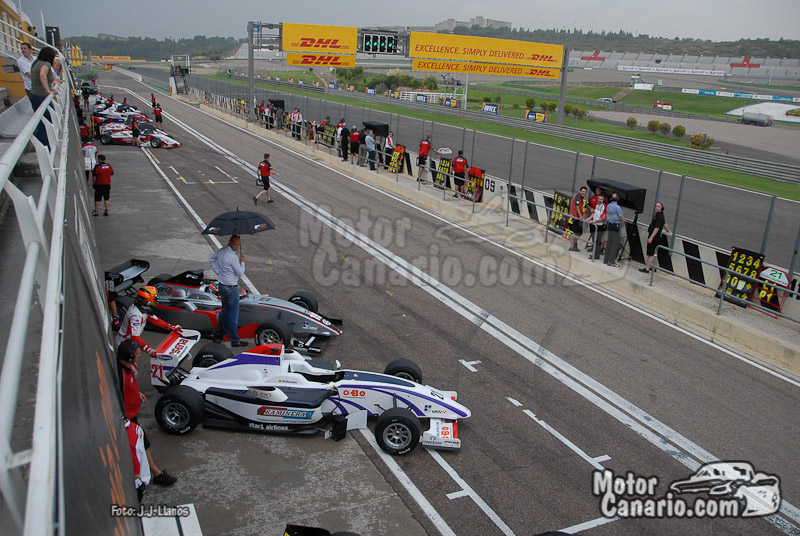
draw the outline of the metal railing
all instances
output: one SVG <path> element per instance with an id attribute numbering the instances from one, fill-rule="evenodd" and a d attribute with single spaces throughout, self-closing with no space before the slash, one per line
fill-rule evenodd
<path id="1" fill-rule="evenodd" d="M 710 286 L 681 275 L 654 264 L 650 277 L 650 286 L 654 285 L 656 271 L 661 271 L 688 281 L 694 284 L 717 292 L 719 300 L 716 315 L 721 315 L 723 301 L 729 301 L 734 305 L 751 307 L 767 314 L 787 319 L 800 324 L 800 318 L 789 316 L 775 310 L 767 308 L 757 303 L 744 300 L 727 292 L 727 282 L 730 277 L 735 277 L 742 281 L 752 284 L 756 290 L 761 284 L 774 285 L 772 282 L 748 276 L 724 266 L 709 262 L 702 259 L 659 244 L 655 249 L 655 255 L 657 259 L 659 250 L 667 251 L 670 255 L 675 254 L 717 269 L 724 273 L 719 288 Z M 779 289 L 786 294 L 786 299 L 800 296 L 800 292 L 785 288 Z"/>
<path id="2" fill-rule="evenodd" d="M 0 159 L 0 190 L 6 193 L 13 204 L 25 250 L 18 293 L 0 375 L 0 507 L 3 517 L 12 520 L 13 526 L 4 527 L 4 533 L 36 536 L 52 533 L 63 513 L 57 507 L 58 476 L 56 459 L 57 451 L 58 410 L 61 388 L 58 377 L 62 354 L 61 337 L 62 264 L 67 153 L 70 133 L 67 127 L 71 104 L 67 82 L 58 87 L 58 97 L 48 96 Z M 32 442 L 30 448 L 15 453 L 11 446 L 25 351 L 30 351 L 27 342 L 27 332 L 33 314 L 31 310 L 35 291 L 43 312 Z M 29 143 L 33 144 L 42 178 L 41 188 L 37 199 L 24 193 L 9 180 L 13 170 Z M 40 120 L 44 123 L 50 148 L 46 147 L 33 135 Z M 26 487 L 22 469 L 26 464 L 29 468 Z M 43 115 L 49 109 L 51 118 L 49 122 Z M 49 218 L 51 229 L 46 227 Z"/>

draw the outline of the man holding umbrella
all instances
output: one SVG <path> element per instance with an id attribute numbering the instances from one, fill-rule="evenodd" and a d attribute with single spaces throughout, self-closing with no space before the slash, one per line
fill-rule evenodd
<path id="1" fill-rule="evenodd" d="M 241 246 L 240 236 L 233 234 L 230 239 L 227 246 L 214 253 L 209 259 L 211 267 L 218 277 L 219 285 L 219 292 L 222 302 L 222 307 L 219 317 L 222 333 L 230 336 L 231 347 L 242 347 L 247 346 L 246 342 L 240 340 L 238 333 L 239 302 L 240 290 L 238 286 L 238 279 L 245 273 L 245 256 L 239 253 Z"/>

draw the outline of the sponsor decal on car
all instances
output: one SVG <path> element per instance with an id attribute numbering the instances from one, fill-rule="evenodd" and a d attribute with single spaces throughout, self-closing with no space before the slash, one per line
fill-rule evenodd
<path id="1" fill-rule="evenodd" d="M 290 430 L 289 426 L 279 425 L 275 425 L 259 423 L 252 423 L 252 422 L 248 424 L 249 428 L 258 430 L 269 431 L 280 431 L 285 432 Z"/>
<path id="2" fill-rule="evenodd" d="M 257 411 L 258 415 L 270 417 L 280 417 L 286 419 L 292 419 L 311 420 L 315 410 L 302 410 L 290 409 L 279 407 L 274 407 L 262 406 Z"/>

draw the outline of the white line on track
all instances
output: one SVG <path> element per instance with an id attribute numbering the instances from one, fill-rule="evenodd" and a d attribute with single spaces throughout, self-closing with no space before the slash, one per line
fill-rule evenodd
<path id="1" fill-rule="evenodd" d="M 523 410 L 523 412 L 543 428 L 550 433 L 580 457 L 586 461 L 596 469 L 601 471 L 605 468 L 593 457 L 589 455 L 558 431 L 544 421 L 540 419 L 530 410 Z M 605 459 L 611 459 L 607 456 L 604 456 Z"/>
<path id="2" fill-rule="evenodd" d="M 601 409 L 691 470 L 696 470 L 700 464 L 720 459 L 659 421 L 597 381 L 567 363 L 557 356 L 430 276 L 318 207 L 290 189 L 274 184 L 275 189 L 290 201 L 313 215 L 336 232 L 345 234 L 358 246 L 470 321 L 477 315 L 483 317 L 482 329 Z M 715 344 L 657 318 L 553 268 L 530 259 L 529 260 L 574 282 L 708 345 L 795 385 L 800 384 Z M 449 225 L 454 225 L 440 216 L 352 177 L 340 171 L 240 127 L 230 124 L 228 125 L 288 152 L 383 194 Z M 776 514 L 764 519 L 788 534 L 800 534 L 800 529 Z M 784 500 L 780 511 L 796 522 L 800 522 L 800 510 Z M 459 226 L 460 230 L 526 259 L 527 257 L 487 238 Z M 209 144 L 234 157 L 231 153 L 209 139 Z M 237 158 L 249 170 L 253 171 L 255 167 Z M 167 181 L 185 205 L 185 200 L 171 184 Z M 222 121 L 214 115 L 200 110 L 204 114 Z"/>
<path id="3" fill-rule="evenodd" d="M 609 523 L 620 519 L 616 517 L 612 518 L 601 517 L 576 525 L 566 528 L 560 529 L 559 532 L 563 532 L 569 534 L 574 534 Z"/>

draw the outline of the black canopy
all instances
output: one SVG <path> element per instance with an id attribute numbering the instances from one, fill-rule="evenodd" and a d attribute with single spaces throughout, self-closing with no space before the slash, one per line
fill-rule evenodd
<path id="1" fill-rule="evenodd" d="M 368 121 L 364 121 L 363 124 L 367 129 L 373 130 L 374 134 L 378 136 L 384 137 L 388 136 L 389 130 L 389 125 L 385 123 L 376 122 Z"/>
<path id="2" fill-rule="evenodd" d="M 269 99 L 269 102 L 277 107 L 285 110 L 285 101 L 281 99 Z"/>
<path id="3" fill-rule="evenodd" d="M 609 198 L 612 192 L 618 193 L 619 197 L 619 205 L 633 210 L 637 213 L 642 213 L 644 210 L 646 194 L 646 189 L 610 179 L 603 178 L 589 179 L 587 183 L 591 192 L 594 193 L 599 186 Z"/>

